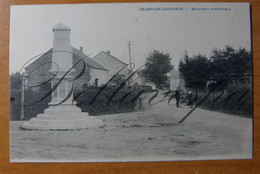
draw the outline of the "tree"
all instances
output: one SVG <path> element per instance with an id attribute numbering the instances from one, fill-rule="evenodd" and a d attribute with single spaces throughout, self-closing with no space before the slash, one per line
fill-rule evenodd
<path id="1" fill-rule="evenodd" d="M 251 58 L 251 52 L 248 52 L 245 48 L 236 50 L 229 46 L 226 46 L 225 49 L 221 50 L 214 49 L 212 52 L 210 67 L 211 67 L 211 78 L 216 81 L 223 80 L 224 80 L 225 84 L 236 82 L 242 82 L 242 83 L 250 81 L 250 77 L 252 74 L 251 69 L 252 65 Z"/>
<path id="2" fill-rule="evenodd" d="M 22 83 L 21 85 L 20 73 L 18 72 L 14 73 L 13 72 L 10 76 L 9 74 L 10 80 L 10 90 L 21 90 L 21 87 Z"/>
<path id="3" fill-rule="evenodd" d="M 159 51 L 155 50 L 151 53 L 150 53 L 146 59 L 145 67 L 142 73 L 148 82 L 149 81 L 154 83 L 158 86 L 156 87 L 160 87 L 166 84 L 167 78 L 167 73 L 171 71 L 173 68 L 173 64 L 172 66 L 170 62 L 171 60 L 170 55 L 167 53 L 165 54 Z"/>
<path id="4" fill-rule="evenodd" d="M 180 61 L 179 66 L 179 71 L 181 75 L 185 82 L 185 87 L 188 88 L 192 88 L 196 90 L 196 96 L 197 94 L 197 90 L 200 89 L 205 89 L 206 85 L 206 83 L 209 79 L 210 72 L 209 69 L 209 61 L 206 57 L 201 55 L 197 55 L 192 57 L 190 57 L 186 54 L 188 53 L 186 51 L 183 60 Z"/>
<path id="5" fill-rule="evenodd" d="M 230 46 L 226 46 L 224 50 L 213 49 L 212 54 L 210 59 L 208 59 L 204 56 L 200 55 L 196 55 L 192 57 L 189 57 L 186 51 L 183 58 L 179 64 L 179 70 L 187 88 L 199 89 L 205 89 L 206 82 L 210 81 L 214 82 L 213 85 L 220 81 L 222 82 L 218 89 L 224 89 L 228 84 L 236 82 L 241 83 L 246 83 L 250 82 L 250 79 L 252 75 L 251 66 L 252 68 L 251 56 L 251 52 L 248 52 L 245 48 L 236 50 Z"/>

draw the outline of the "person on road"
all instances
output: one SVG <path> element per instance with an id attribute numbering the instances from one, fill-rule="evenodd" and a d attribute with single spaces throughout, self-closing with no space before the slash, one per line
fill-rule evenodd
<path id="1" fill-rule="evenodd" d="M 180 93 L 179 86 L 175 91 L 176 103 L 176 107 L 179 107 Z"/>
<path id="2" fill-rule="evenodd" d="M 193 104 L 192 96 L 192 92 L 193 91 L 189 90 L 188 95 L 188 104 L 191 108 Z"/>

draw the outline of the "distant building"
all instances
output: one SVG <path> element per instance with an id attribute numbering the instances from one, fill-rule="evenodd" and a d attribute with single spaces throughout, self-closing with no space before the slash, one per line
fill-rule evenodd
<path id="1" fill-rule="evenodd" d="M 80 55 L 81 59 L 83 57 L 85 62 L 88 67 L 90 71 L 90 76 L 91 78 L 88 83 L 92 86 L 101 86 L 105 84 L 109 79 L 109 70 L 105 68 L 100 64 L 96 62 L 92 59 L 87 56 L 83 51 L 83 49 L 81 46 L 80 50 L 74 49 L 72 50 L 77 54 L 75 55 Z"/>
<path id="2" fill-rule="evenodd" d="M 122 61 L 111 55 L 110 51 L 102 51 L 94 57 L 91 59 L 98 63 L 103 65 L 108 71 L 109 76 L 110 78 L 115 74 L 121 69 L 125 66 L 126 66 L 128 65 Z M 119 73 L 122 74 L 126 74 L 130 71 L 126 67 Z"/>
<path id="3" fill-rule="evenodd" d="M 180 76 L 180 75 L 179 71 L 173 69 L 172 71 L 171 69 L 170 76 L 170 90 L 173 91 L 174 91 L 179 87 L 180 89 L 185 91 L 184 82 L 184 81 Z"/>
<path id="4" fill-rule="evenodd" d="M 129 66 L 126 65 L 129 65 L 125 63 L 112 55 L 111 55 L 110 51 L 105 51 L 107 52 L 102 51 L 94 57 L 93 58 L 94 61 L 101 65 L 106 69 L 108 70 L 109 78 L 112 78 L 116 73 L 120 71 L 119 75 L 120 74 L 127 75 L 125 76 L 126 78 L 130 75 L 129 71 Z M 141 79 L 140 79 L 138 74 L 136 72 L 131 79 L 132 79 L 133 82 L 132 84 L 138 83 L 136 84 L 141 84 Z"/>

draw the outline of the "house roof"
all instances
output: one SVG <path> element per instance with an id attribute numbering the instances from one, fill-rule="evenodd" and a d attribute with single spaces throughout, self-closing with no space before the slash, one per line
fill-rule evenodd
<path id="1" fill-rule="evenodd" d="M 92 68 L 102 70 L 108 71 L 108 70 L 93 60 L 91 59 L 81 51 L 73 47 L 72 48 L 72 52 L 76 55 L 80 57 L 78 58 L 84 59 L 85 63 L 92 67 Z"/>
<path id="2" fill-rule="evenodd" d="M 123 64 L 123 65 L 127 65 L 127 64 L 115 57 L 111 55 L 111 54 L 104 51 L 102 51 L 94 57 L 91 59 L 94 59 L 100 55 L 100 54 L 104 54 L 111 57 L 112 58 L 117 61 Z"/>
<path id="3" fill-rule="evenodd" d="M 93 60 L 91 59 L 81 51 L 73 47 L 72 46 L 72 51 L 74 55 L 73 56 L 80 59 L 83 59 L 85 63 L 94 69 L 102 70 L 107 71 L 108 71 L 108 70 Z M 30 64 L 26 67 L 25 68 L 25 69 L 29 69 L 27 68 L 29 67 L 33 64 L 34 64 L 38 61 L 39 61 L 44 58 L 45 59 L 46 57 L 45 56 L 49 54 L 50 54 L 50 55 L 46 58 L 51 59 L 52 54 L 51 56 L 50 52 L 51 54 L 52 49 L 51 47 L 51 49 L 47 51 L 47 52 L 37 59 Z"/>

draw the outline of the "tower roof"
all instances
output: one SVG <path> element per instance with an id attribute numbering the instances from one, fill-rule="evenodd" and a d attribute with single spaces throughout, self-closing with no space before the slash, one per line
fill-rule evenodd
<path id="1" fill-rule="evenodd" d="M 70 28 L 64 24 L 63 23 L 59 23 L 52 28 L 54 30 L 52 31 L 61 30 L 70 30 Z"/>

